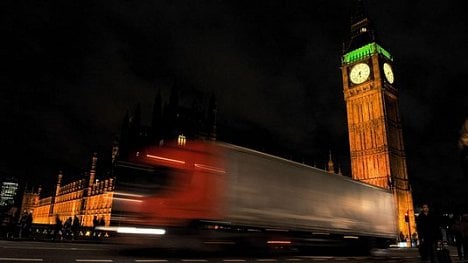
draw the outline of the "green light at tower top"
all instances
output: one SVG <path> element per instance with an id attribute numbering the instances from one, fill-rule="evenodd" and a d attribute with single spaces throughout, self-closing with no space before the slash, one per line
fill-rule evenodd
<path id="1" fill-rule="evenodd" d="M 343 55 L 342 59 L 342 63 L 345 64 L 353 63 L 354 62 L 370 56 L 377 53 L 382 55 L 391 61 L 393 61 L 393 58 L 390 53 L 383 48 L 379 45 L 377 43 L 373 42 L 356 49 Z"/>

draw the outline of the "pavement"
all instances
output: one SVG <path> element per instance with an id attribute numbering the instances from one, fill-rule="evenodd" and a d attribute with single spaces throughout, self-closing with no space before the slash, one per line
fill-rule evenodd
<path id="1" fill-rule="evenodd" d="M 408 262 L 424 262 L 420 260 L 418 248 L 412 247 L 391 247 L 386 249 L 375 249 L 371 251 L 371 257 L 381 259 L 388 259 L 388 262 L 407 262 L 405 261 L 400 261 L 403 259 L 408 259 Z M 77 237 L 76 239 L 72 238 L 68 239 L 54 239 L 49 236 L 41 235 L 33 235 L 27 238 L 22 238 L 16 237 L 7 239 L 1 238 L 5 240 L 16 241 L 32 241 L 53 242 L 76 243 L 101 243 L 105 238 L 94 238 L 90 236 L 85 236 Z M 468 259 L 464 260 L 459 259 L 456 247 L 450 245 L 445 247 L 449 250 L 450 257 L 452 258 L 452 263 L 468 263 Z"/>
<path id="2" fill-rule="evenodd" d="M 404 247 L 406 248 L 392 248 L 377 250 L 372 251 L 371 254 L 372 256 L 381 258 L 385 257 L 390 258 L 413 258 L 418 259 L 420 258 L 418 248 L 413 247 L 411 248 Z M 446 246 L 446 247 L 449 251 L 450 256 L 452 261 L 452 263 L 460 263 L 464 262 L 468 263 L 468 259 L 462 260 L 461 261 L 458 257 L 457 248 L 454 246 Z M 431 261 L 420 261 L 423 262 L 427 262 L 429 263 Z"/>

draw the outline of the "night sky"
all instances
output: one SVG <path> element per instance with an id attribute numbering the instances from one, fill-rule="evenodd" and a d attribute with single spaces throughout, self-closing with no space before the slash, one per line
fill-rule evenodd
<path id="1" fill-rule="evenodd" d="M 344 174 L 349 175 L 349 152 L 345 106 L 340 69 L 343 42 L 348 39 L 351 12 L 355 1 L 322 0 L 278 1 L 145 1 L 117 0 L 105 1 L 1 1 L 2 65 L 0 96 L 0 118 L 1 142 L 0 175 L 17 177 L 28 182 L 29 186 L 43 184 L 45 188 L 54 184 L 59 170 L 64 170 L 65 181 L 79 177 L 83 170 L 88 169 L 92 153 L 97 151 L 101 159 L 110 159 L 112 141 L 120 132 L 120 126 L 126 111 L 133 111 L 137 103 L 141 103 L 143 122 L 149 126 L 154 98 L 158 89 L 166 102 L 172 86 L 181 87 L 181 104 L 190 105 L 196 100 L 206 102 L 213 91 L 218 101 L 218 139 L 260 150 L 323 168 L 331 150 L 335 164 L 341 166 Z M 394 56 L 395 86 L 400 90 L 400 109 L 409 176 L 416 205 L 427 201 L 444 210 L 466 205 L 467 183 L 462 174 L 457 143 L 462 125 L 468 114 L 468 93 L 465 83 L 468 55 L 466 15 L 460 1 L 387 1 L 365 0 L 368 16 L 373 22 L 379 44 Z"/>

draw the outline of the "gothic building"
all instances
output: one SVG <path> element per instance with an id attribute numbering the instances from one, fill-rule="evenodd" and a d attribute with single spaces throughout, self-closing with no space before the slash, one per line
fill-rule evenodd
<path id="1" fill-rule="evenodd" d="M 172 140 L 177 138 L 182 135 L 188 139 L 216 140 L 216 125 L 217 105 L 214 94 L 211 95 L 207 106 L 196 100 L 188 107 L 181 104 L 179 98 L 179 90 L 176 85 L 172 89 L 167 103 L 164 104 L 160 89 L 157 93 L 154 100 L 152 112 L 151 126 L 143 125 L 141 119 L 141 107 L 139 103 L 131 115 L 128 111 L 122 122 L 119 144 L 119 159 L 125 159 L 128 154 L 143 146 L 148 145 L 160 144 L 167 140 Z"/>
<path id="2" fill-rule="evenodd" d="M 28 192 L 23 195 L 22 210 L 33 211 L 33 224 L 55 224 L 55 217 L 58 216 L 64 223 L 67 218 L 76 216 L 79 218 L 81 226 L 89 227 L 93 226 L 93 220 L 95 217 L 99 219 L 104 219 L 106 225 L 109 224 L 112 201 L 114 186 L 114 178 L 110 177 L 99 180 L 96 174 L 97 160 L 98 162 L 97 154 L 93 154 L 90 170 L 85 177 L 79 180 L 64 184 L 62 171 L 59 172 L 54 194 L 41 198 L 41 188 L 36 192 Z"/>
<path id="3" fill-rule="evenodd" d="M 363 1 L 358 1 L 351 19 L 350 36 L 344 44 L 341 64 L 344 98 L 346 103 L 349 139 L 352 175 L 353 179 L 383 188 L 390 189 L 394 192 L 395 202 L 397 206 L 397 219 L 399 230 L 409 237 L 415 232 L 415 224 L 412 195 L 407 173 L 406 160 L 398 102 L 398 80 L 393 71 L 394 63 L 392 54 L 382 47 L 377 39 L 374 28 L 364 9 Z"/>
<path id="4" fill-rule="evenodd" d="M 55 224 L 56 215 L 64 222 L 68 218 L 77 216 L 82 227 L 93 227 L 93 218 L 103 219 L 105 224 L 109 226 L 113 194 L 116 179 L 112 172 L 112 167 L 117 159 L 125 160 L 127 156 L 142 146 L 164 143 L 164 140 L 175 140 L 180 134 L 189 139 L 197 139 L 216 140 L 216 116 L 217 110 L 214 95 L 210 98 L 206 110 L 200 105 L 190 108 L 179 106 L 179 98 L 177 90 L 173 89 L 168 103 L 163 105 L 160 90 L 155 96 L 151 126 L 143 125 L 141 119 L 141 105 L 137 105 L 132 115 L 127 112 L 122 125 L 120 141 L 115 141 L 112 150 L 112 163 L 98 163 L 97 152 L 92 156 L 90 168 L 81 179 L 65 183 L 62 171 L 58 173 L 55 191 L 49 196 L 43 196 L 41 186 L 35 191 L 24 191 L 21 210 L 32 211 L 34 224 L 44 224 L 48 225 Z"/>

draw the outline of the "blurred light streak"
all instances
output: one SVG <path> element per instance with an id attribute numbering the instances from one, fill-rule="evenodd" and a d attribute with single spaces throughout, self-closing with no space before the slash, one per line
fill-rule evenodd
<path id="1" fill-rule="evenodd" d="M 96 229 L 104 231 L 113 231 L 118 233 L 133 234 L 141 234 L 160 235 L 164 235 L 166 232 L 166 230 L 157 228 L 147 228 L 127 227 L 96 227 Z"/>
<path id="2" fill-rule="evenodd" d="M 222 174 L 227 173 L 222 169 L 217 167 L 201 164 L 196 163 L 193 165 L 197 168 L 198 168 L 214 172 L 219 173 L 224 173 Z"/>
<path id="3" fill-rule="evenodd" d="M 266 242 L 269 244 L 291 244 L 291 241 L 287 241 L 275 240 L 270 240 Z"/>
<path id="4" fill-rule="evenodd" d="M 178 160 L 169 158 L 161 157 L 162 156 L 157 156 L 149 154 L 145 155 L 150 158 L 156 159 L 159 160 L 171 162 L 179 164 L 185 164 L 185 161 Z"/>
<path id="5" fill-rule="evenodd" d="M 359 239 L 359 237 L 357 236 L 345 236 L 342 238 L 347 239 Z"/>
<path id="6" fill-rule="evenodd" d="M 114 192 L 114 196 L 116 195 L 123 196 L 136 197 L 140 198 L 144 196 L 142 195 L 134 194 L 122 192 L 116 192 L 118 191 Z"/>
<path id="7" fill-rule="evenodd" d="M 130 202 L 136 202 L 140 203 L 144 202 L 141 200 L 133 199 L 125 198 L 121 198 L 115 197 L 112 199 L 116 200 Z"/>

